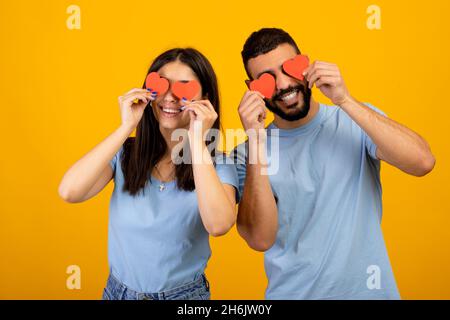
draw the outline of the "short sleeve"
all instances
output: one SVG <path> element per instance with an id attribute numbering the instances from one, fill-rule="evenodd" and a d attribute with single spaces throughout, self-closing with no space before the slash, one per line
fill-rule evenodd
<path id="1" fill-rule="evenodd" d="M 236 203 L 238 203 L 240 199 L 239 186 L 239 182 L 235 164 L 231 158 L 222 153 L 218 153 L 215 158 L 216 166 L 216 172 L 220 180 L 223 184 L 227 184 L 231 185 L 235 188 L 236 192 Z"/>
<path id="2" fill-rule="evenodd" d="M 376 155 L 377 147 L 376 145 L 370 137 L 364 132 L 365 146 L 368 153 L 373 159 L 378 160 L 379 160 Z M 387 117 L 387 115 L 382 111 L 372 105 L 368 103 L 363 103 L 367 106 L 376 112 L 382 115 Z"/>
<path id="3" fill-rule="evenodd" d="M 116 170 L 116 166 L 120 158 L 121 154 L 123 150 L 123 145 L 110 161 L 110 165 L 114 173 Z"/>
<path id="4" fill-rule="evenodd" d="M 238 178 L 238 184 L 239 188 L 238 188 L 240 196 L 241 197 L 242 197 L 244 186 L 246 175 L 246 165 L 247 143 L 243 143 L 239 145 L 231 152 L 230 156 L 235 164 Z"/>

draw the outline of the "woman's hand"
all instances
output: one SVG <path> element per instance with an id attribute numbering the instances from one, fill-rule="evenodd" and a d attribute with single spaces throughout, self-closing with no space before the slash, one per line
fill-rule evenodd
<path id="1" fill-rule="evenodd" d="M 154 100 L 156 97 L 156 93 L 149 92 L 148 90 L 135 88 L 131 90 L 122 96 L 119 97 L 119 102 L 122 121 L 122 124 L 126 126 L 134 129 L 137 125 L 141 119 L 144 111 L 149 102 Z"/>
<path id="2" fill-rule="evenodd" d="M 214 108 L 209 100 L 197 100 L 189 103 L 185 105 L 185 112 L 190 112 L 190 118 L 189 137 L 192 141 L 192 138 L 204 141 L 205 133 L 210 129 L 211 129 L 218 116 Z"/>

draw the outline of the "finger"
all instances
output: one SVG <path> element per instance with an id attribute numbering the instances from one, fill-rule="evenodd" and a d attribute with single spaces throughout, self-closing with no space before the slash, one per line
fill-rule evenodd
<path id="1" fill-rule="evenodd" d="M 210 112 L 214 112 L 215 114 L 216 110 L 215 109 L 209 100 L 198 100 L 195 102 L 197 102 L 205 106 Z"/>
<path id="2" fill-rule="evenodd" d="M 241 99 L 240 104 L 241 104 L 246 101 L 246 100 L 252 93 L 252 91 L 248 90 L 244 93 L 244 94 L 242 98 Z"/>
<path id="3" fill-rule="evenodd" d="M 136 95 L 132 97 L 128 97 L 128 98 L 124 100 L 127 102 L 131 102 L 135 104 L 139 103 L 140 100 L 143 103 L 148 104 L 149 100 L 149 98 L 147 96 L 143 95 Z"/>
<path id="4" fill-rule="evenodd" d="M 316 63 L 316 61 L 315 61 L 310 64 L 308 66 L 303 72 L 303 76 L 307 76 L 314 68 Z"/>
<path id="5" fill-rule="evenodd" d="M 254 108 L 259 105 L 264 112 L 264 113 L 266 112 L 265 103 L 264 101 L 260 99 L 257 99 L 247 105 L 244 109 L 240 111 L 240 114 L 244 116 L 248 115 L 249 113 L 253 112 Z"/>
<path id="6" fill-rule="evenodd" d="M 211 114 L 211 111 L 204 105 L 200 103 L 199 104 L 197 100 L 194 105 L 197 107 L 200 112 L 201 117 L 204 118 Z"/>
<path id="7" fill-rule="evenodd" d="M 241 116 L 245 118 L 255 118 L 261 115 L 265 118 L 266 116 L 266 111 L 267 113 L 265 106 L 260 103 L 256 101 L 248 106 L 242 113 Z"/>
<path id="8" fill-rule="evenodd" d="M 179 100 L 180 102 L 181 107 L 180 110 L 183 111 L 186 109 L 187 105 L 191 104 L 192 102 L 192 101 L 187 99 L 183 97 L 183 98 Z"/>
<path id="9" fill-rule="evenodd" d="M 336 70 L 332 68 L 320 67 L 316 67 L 309 72 L 306 78 L 309 82 L 311 78 L 312 77 L 316 74 L 318 74 L 321 76 L 334 76 L 339 75 L 339 72 Z"/>
<path id="10" fill-rule="evenodd" d="M 140 96 L 152 97 L 152 96 L 156 97 L 156 94 L 151 93 L 146 90 L 142 90 L 144 91 L 136 91 L 132 93 L 129 93 L 123 96 L 123 99 L 126 100 L 134 100 L 137 96 L 141 95 Z"/>
<path id="11" fill-rule="evenodd" d="M 252 121 L 256 120 L 259 122 L 261 122 L 266 119 L 266 113 L 265 108 L 259 105 L 252 105 L 252 109 L 249 111 L 248 111 L 246 115 L 242 115 L 241 117 L 242 119 L 246 119 L 248 121 Z"/>
<path id="12" fill-rule="evenodd" d="M 155 91 L 153 92 L 148 92 L 144 95 L 147 97 L 148 101 L 153 101 L 155 100 L 157 96 L 157 92 Z M 136 99 L 134 99 L 133 102 L 138 100 Z"/>
<path id="13" fill-rule="evenodd" d="M 337 65 L 336 64 L 324 61 L 316 61 L 316 66 L 319 67 L 328 67 L 337 68 Z"/>
<path id="14" fill-rule="evenodd" d="M 338 73 L 332 70 L 316 69 L 312 73 L 308 74 L 307 79 L 307 80 L 310 84 L 315 82 L 315 81 L 321 77 L 325 76 L 328 77 L 338 77 L 339 75 Z"/>
<path id="15" fill-rule="evenodd" d="M 125 96 L 136 93 L 142 93 L 140 94 L 148 92 L 148 90 L 140 88 L 134 88 L 130 90 L 123 95 Z"/>
<path id="16" fill-rule="evenodd" d="M 261 94 L 253 94 L 249 96 L 245 102 L 241 104 L 239 109 L 237 110 L 242 111 L 244 108 L 245 110 L 248 106 L 249 105 L 257 101 L 263 104 L 265 104 L 263 97 Z"/>
<path id="17" fill-rule="evenodd" d="M 323 86 L 324 85 L 329 85 L 334 86 L 336 83 L 336 78 L 334 77 L 322 77 L 315 83 L 317 88 L 319 88 Z"/>
<path id="18" fill-rule="evenodd" d="M 192 103 L 188 105 L 187 104 L 184 110 L 190 112 L 194 113 L 196 117 L 204 118 L 204 111 L 200 108 L 198 104 Z"/>
<path id="19" fill-rule="evenodd" d="M 241 99 L 240 106 L 242 106 L 249 102 L 249 99 L 254 99 L 259 96 L 262 99 L 264 99 L 264 97 L 260 92 L 256 91 L 253 91 L 249 90 L 243 95 L 245 96 Z"/>
<path id="20" fill-rule="evenodd" d="M 189 112 L 190 120 L 191 122 L 195 120 L 196 118 L 196 114 L 193 112 Z"/>
<path id="21" fill-rule="evenodd" d="M 263 94 L 261 92 L 257 91 L 250 91 L 252 95 L 256 95 L 262 98 L 263 99 L 265 98 Z"/>

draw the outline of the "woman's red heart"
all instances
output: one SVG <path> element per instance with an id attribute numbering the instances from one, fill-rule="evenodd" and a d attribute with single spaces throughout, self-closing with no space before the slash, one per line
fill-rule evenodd
<path id="1" fill-rule="evenodd" d="M 152 91 L 156 91 L 158 95 L 162 95 L 163 94 L 168 90 L 169 86 L 169 82 L 166 78 L 161 78 L 159 74 L 156 72 L 151 72 L 151 73 L 147 75 L 146 81 L 145 84 L 146 88 L 151 90 Z"/>
<path id="2" fill-rule="evenodd" d="M 172 93 L 174 94 L 180 99 L 184 98 L 188 100 L 192 100 L 199 92 L 201 89 L 200 83 L 195 80 L 191 80 L 193 81 L 183 82 L 179 81 L 175 82 L 172 86 Z"/>
<path id="3" fill-rule="evenodd" d="M 302 81 L 303 81 L 304 78 L 303 73 L 305 69 L 309 66 L 309 60 L 308 56 L 304 55 L 297 55 L 295 58 L 288 60 L 283 63 L 283 70 L 289 75 L 293 77 Z"/>
<path id="4" fill-rule="evenodd" d="M 275 79 L 272 75 L 268 73 L 265 73 L 262 75 L 256 80 L 251 81 L 249 86 L 250 90 L 260 92 L 264 97 L 268 99 L 272 98 L 273 94 L 275 90 Z"/>

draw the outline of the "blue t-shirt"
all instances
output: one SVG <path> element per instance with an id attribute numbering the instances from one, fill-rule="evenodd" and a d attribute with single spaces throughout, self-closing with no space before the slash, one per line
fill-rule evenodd
<path id="1" fill-rule="evenodd" d="M 396 299 L 400 298 L 387 253 L 381 229 L 382 205 L 382 191 L 380 181 L 380 162 L 376 157 L 376 146 L 367 134 L 339 107 L 321 105 L 318 112 L 312 120 L 303 126 L 287 130 L 278 129 L 273 123 L 268 126 L 267 156 L 269 163 L 269 178 L 272 190 L 277 201 L 279 228 L 275 244 L 265 254 L 265 268 L 268 279 L 266 299 Z M 245 176 L 246 143 L 235 148 L 240 187 L 242 193 Z M 276 149 L 278 135 L 279 153 L 272 152 Z M 384 114 L 369 104 L 376 111 Z"/>
<path id="2" fill-rule="evenodd" d="M 198 207 L 197 195 L 195 190 L 191 192 L 178 189 L 175 180 L 165 184 L 165 189 L 160 192 L 160 181 L 153 177 L 143 190 L 134 197 L 123 191 L 124 179 L 120 159 L 123 147 L 116 153 L 110 164 L 114 172 L 115 187 L 110 202 L 108 240 L 108 255 L 111 274 L 132 290 L 145 293 L 154 293 L 168 290 L 198 279 L 203 273 L 211 254 L 209 243 L 209 235 L 202 222 Z M 238 188 L 238 179 L 235 166 L 226 161 L 222 153 L 216 157 L 216 172 L 222 183 L 229 184 Z"/>

